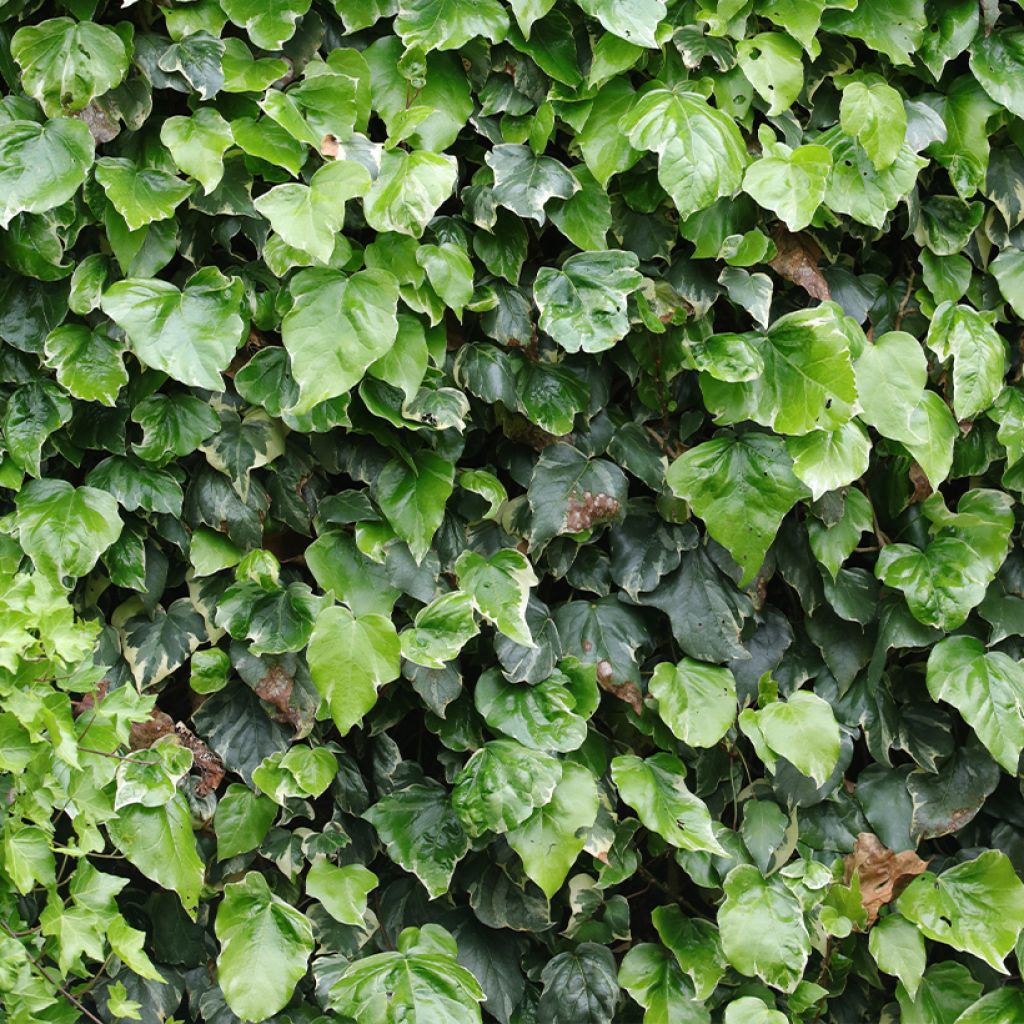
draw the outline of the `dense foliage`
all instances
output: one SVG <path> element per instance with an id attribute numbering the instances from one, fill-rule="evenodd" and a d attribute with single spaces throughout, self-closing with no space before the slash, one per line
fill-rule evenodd
<path id="1" fill-rule="evenodd" d="M 1018 498 L 1024 490 L 1024 16 L 1014 2 L 947 0 L 0 0 L 0 723 L 0 1008 L 9 1024 L 157 1022 L 643 1024 L 1019 1024 L 1024 1018 L 1024 808 L 1018 769 L 1024 738 L 1024 570 Z"/>

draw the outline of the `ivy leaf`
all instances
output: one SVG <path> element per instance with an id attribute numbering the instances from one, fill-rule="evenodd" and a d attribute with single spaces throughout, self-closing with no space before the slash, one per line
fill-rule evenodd
<path id="1" fill-rule="evenodd" d="M 724 1020 L 724 1024 L 786 1024 L 787 1018 L 782 1012 L 771 1008 L 760 998 L 752 996 L 743 996 L 730 1002 L 726 1008 Z"/>
<path id="2" fill-rule="evenodd" d="M 804 145 L 792 150 L 777 142 L 759 159 L 748 166 L 743 179 L 743 188 L 759 205 L 776 213 L 792 232 L 800 231 L 809 225 L 825 196 L 827 181 L 832 169 L 832 154 L 826 147 L 818 145 Z"/>
<path id="3" fill-rule="evenodd" d="M 163 887 L 177 892 L 186 913 L 195 921 L 205 869 L 197 851 L 187 801 L 179 792 L 166 804 L 156 807 L 146 807 L 141 804 L 131 804 L 122 808 L 106 825 L 114 844 L 141 873 Z"/>
<path id="4" fill-rule="evenodd" d="M 296 984 L 306 973 L 308 959 L 314 948 L 312 926 L 304 915 L 271 891 L 262 875 L 254 871 L 246 874 L 242 880 L 225 885 L 223 901 L 217 911 L 215 930 L 220 946 L 217 962 L 217 980 L 226 1001 L 233 1013 L 245 1021 L 260 1021 L 282 1009 L 289 1001 Z"/>
<path id="5" fill-rule="evenodd" d="M 512 739 L 501 739 L 488 742 L 475 752 L 455 778 L 452 794 L 452 805 L 468 835 L 475 838 L 489 831 L 502 834 L 522 824 L 536 809 L 549 803 L 562 774 L 562 766 L 554 757 L 526 747 Z"/>
<path id="6" fill-rule="evenodd" d="M 636 46 L 655 48 L 659 45 L 655 35 L 658 24 L 666 15 L 666 5 L 660 0 L 605 0 L 576 0 L 581 9 L 590 16 L 597 18 L 610 33 Z"/>
<path id="7" fill-rule="evenodd" d="M 239 278 L 227 278 L 214 267 L 207 267 L 193 274 L 182 291 L 168 282 L 152 279 L 127 279 L 114 284 L 103 294 L 102 309 L 126 332 L 132 350 L 144 364 L 164 372 L 184 384 L 220 391 L 223 386 L 221 374 L 227 367 L 242 337 L 244 322 L 240 314 L 243 286 Z"/>
<path id="8" fill-rule="evenodd" d="M 974 859 L 957 864 L 938 875 L 928 872 L 919 875 L 902 894 L 897 905 L 901 914 L 920 929 L 925 937 L 979 957 L 1000 973 L 1008 973 L 1002 961 L 1015 944 L 1024 925 L 1024 888 L 1006 855 L 997 850 L 989 850 Z"/>
<path id="9" fill-rule="evenodd" d="M 678 739 L 693 747 L 713 747 L 721 740 L 734 723 L 737 715 L 735 678 L 728 668 L 715 667 L 689 658 L 685 658 L 677 664 L 663 663 L 656 667 L 649 684 L 649 692 L 658 702 L 658 713 Z"/>
<path id="10" fill-rule="evenodd" d="M 890 4 L 877 0 L 871 1 L 852 10 L 826 10 L 822 20 L 822 27 L 828 32 L 851 36 L 864 41 L 871 49 L 885 54 L 896 65 L 911 64 L 911 55 L 921 46 L 928 23 L 924 0 L 896 0 Z"/>
<path id="11" fill-rule="evenodd" d="M 223 861 L 254 849 L 263 841 L 278 814 L 278 807 L 268 797 L 255 793 L 248 786 L 232 783 L 218 801 L 214 821 L 214 829 L 217 839 L 217 861 Z"/>
<path id="12" fill-rule="evenodd" d="M 426 1024 L 433 1021 L 455 1024 L 478 1024 L 480 1017 L 479 1003 L 484 1001 L 484 994 L 475 977 L 456 961 L 457 946 L 451 936 L 438 925 L 428 924 L 421 928 L 406 928 L 398 938 L 398 950 L 380 953 L 349 964 L 341 978 L 330 988 L 329 1007 L 345 1016 L 372 1024 L 385 1024 L 392 1010 L 412 1012 Z"/>
<path id="13" fill-rule="evenodd" d="M 656 907 L 652 912 L 652 920 L 660 940 L 674 955 L 681 969 L 688 975 L 694 986 L 696 998 L 706 1000 L 711 994 L 726 971 L 726 961 L 722 950 L 718 929 L 710 922 L 702 919 L 685 917 L 678 906 Z"/>
<path id="14" fill-rule="evenodd" d="M 368 894 L 376 888 L 379 879 L 360 863 L 337 866 L 322 858 L 313 863 L 306 877 L 306 893 L 318 900 L 336 921 L 354 927 L 361 926 L 366 910 Z"/>
<path id="15" fill-rule="evenodd" d="M 623 800 L 635 809 L 642 823 L 673 846 L 685 850 L 701 850 L 713 853 L 724 853 L 713 833 L 710 814 L 705 804 L 687 788 L 684 781 L 686 770 L 682 762 L 671 754 L 657 753 L 646 759 L 630 755 L 621 755 L 613 759 L 611 766 L 612 777 Z"/>
<path id="16" fill-rule="evenodd" d="M 538 272 L 534 285 L 534 298 L 541 313 L 539 326 L 568 352 L 599 352 L 611 347 L 628 332 L 629 326 L 626 311 L 626 297 L 641 286 L 644 277 L 636 270 L 638 263 L 635 254 L 619 250 L 610 250 L 605 252 L 579 253 L 569 257 L 559 269 L 544 267 Z"/>
<path id="17" fill-rule="evenodd" d="M 254 206 L 270 223 L 273 228 L 288 245 L 308 253 L 319 263 L 328 264 L 334 249 L 337 234 L 344 222 L 346 200 L 364 194 L 370 186 L 370 176 L 363 166 L 352 161 L 340 160 L 325 165 L 313 174 L 308 185 L 292 183 L 276 186 L 254 201 Z"/>
<path id="18" fill-rule="evenodd" d="M 432 899 L 448 891 L 452 874 L 469 847 L 469 840 L 453 808 L 448 792 L 439 783 L 415 784 L 387 795 L 362 815 L 372 824 L 387 847 L 388 856 L 396 863 L 419 878 Z"/>
<path id="19" fill-rule="evenodd" d="M 733 120 L 721 111 L 709 105 L 701 94 L 679 86 L 676 90 L 657 88 L 643 94 L 620 123 L 634 149 L 657 152 L 659 156 L 659 181 L 672 198 L 681 218 L 710 206 L 718 197 L 730 195 L 739 188 L 748 159 L 746 147 Z M 601 181 L 601 175 L 595 170 L 595 176 Z"/>
<path id="20" fill-rule="evenodd" d="M 93 330 L 82 324 L 66 324 L 56 328 L 47 335 L 44 346 L 47 362 L 56 369 L 58 382 L 75 397 L 84 401 L 96 401 L 108 407 L 114 406 L 120 389 L 128 383 L 129 377 L 124 365 L 124 344 L 115 340 L 103 330 Z"/>
<path id="21" fill-rule="evenodd" d="M 230 125 L 214 108 L 201 108 L 189 117 L 179 116 L 169 118 L 162 123 L 160 134 L 161 142 L 168 148 L 176 165 L 181 171 L 200 182 L 206 195 L 212 193 L 221 181 L 224 173 L 223 155 L 232 145 L 234 141 Z"/>
<path id="22" fill-rule="evenodd" d="M 544 224 L 546 216 L 544 206 L 552 199 L 567 200 L 580 190 L 580 183 L 562 163 L 550 157 L 536 155 L 525 145 L 501 144 L 493 148 L 485 158 L 494 173 L 493 199 L 495 203 L 508 209 L 520 217 L 534 219 L 539 226 Z"/>
<path id="23" fill-rule="evenodd" d="M 494 624 L 503 633 L 521 646 L 533 647 L 534 643 L 525 616 L 530 590 L 538 581 L 525 555 L 515 549 L 505 549 L 488 558 L 471 551 L 462 552 L 454 566 L 460 587 L 472 598 L 474 606 L 483 617 Z"/>
<path id="24" fill-rule="evenodd" d="M 450 195 L 455 185 L 457 176 L 457 164 L 454 157 L 420 150 L 411 153 L 395 148 L 382 154 L 379 175 L 364 198 L 364 215 L 368 224 L 377 231 L 392 231 L 419 238 L 438 208 Z"/>
<path id="25" fill-rule="evenodd" d="M 759 711 L 747 709 L 740 714 L 739 723 L 742 730 L 759 747 L 762 758 L 771 767 L 776 757 L 784 757 L 801 773 L 813 779 L 820 788 L 827 781 L 838 763 L 840 752 L 840 732 L 831 705 L 813 692 L 798 690 L 785 701 L 773 701 Z"/>
<path id="26" fill-rule="evenodd" d="M 40 476 L 40 461 L 42 449 L 48 437 L 72 418 L 72 405 L 67 395 L 51 381 L 42 380 L 29 382 L 16 389 L 9 399 L 3 417 L 3 434 L 10 456 L 26 472 L 35 477 Z"/>
<path id="27" fill-rule="evenodd" d="M 464 645 L 480 631 L 474 617 L 472 600 L 469 595 L 460 591 L 453 591 L 440 597 L 423 608 L 417 614 L 413 626 L 403 631 L 400 636 L 402 654 L 407 660 L 427 668 L 441 670 L 445 668 L 445 663 L 456 658 Z"/>
<path id="28" fill-rule="evenodd" d="M 279 50 L 295 33 L 297 20 L 308 12 L 311 0 L 224 0 L 223 10 L 232 23 L 245 30 L 255 46 L 265 50 Z"/>
<path id="29" fill-rule="evenodd" d="M 267 589 L 254 582 L 240 581 L 227 588 L 220 597 L 215 615 L 215 623 L 236 639 L 249 639 L 251 652 L 255 655 L 276 654 L 303 650 L 309 641 L 318 615 L 324 603 L 324 598 L 315 597 L 308 586 L 302 583 L 292 583 L 287 586 Z"/>
<path id="30" fill-rule="evenodd" d="M 927 688 L 935 701 L 944 700 L 954 705 L 973 728 L 994 758 L 1011 774 L 1016 773 L 1021 751 L 1024 747 L 1024 671 L 1016 661 L 1000 651 L 986 652 L 982 643 L 974 638 L 957 636 L 943 639 L 928 653 Z"/>
<path id="31" fill-rule="evenodd" d="M 873 926 L 869 934 L 869 949 L 880 970 L 898 977 L 911 998 L 915 998 L 926 964 L 926 952 L 922 933 L 901 914 L 891 914 Z"/>
<path id="32" fill-rule="evenodd" d="M 725 382 L 704 373 L 701 377 L 701 389 L 708 406 L 717 413 L 717 422 L 735 423 L 751 419 L 780 433 L 802 435 L 817 430 L 835 431 L 849 421 L 858 397 L 851 355 L 851 326 L 838 307 L 830 302 L 817 307 L 800 310 L 780 317 L 764 333 L 751 336 L 750 340 L 765 365 L 761 376 L 747 381 Z"/>
<path id="33" fill-rule="evenodd" d="M 988 321 L 970 307 L 945 302 L 935 312 L 928 331 L 927 344 L 942 359 L 953 358 L 953 407 L 958 420 L 972 419 L 989 408 L 1003 389 L 1005 369 L 1005 347 L 1002 340 Z"/>
<path id="34" fill-rule="evenodd" d="M 384 270 L 366 270 L 347 276 L 335 270 L 311 269 L 298 272 L 289 285 L 294 304 L 282 322 L 282 338 L 291 360 L 291 371 L 299 387 L 299 401 L 288 411 L 297 416 L 307 413 L 319 403 L 344 394 L 360 381 L 370 366 L 387 353 L 395 341 L 398 331 L 397 309 L 398 287 L 395 278 Z M 333 338 L 344 336 L 347 340 L 344 346 L 335 345 Z"/>
<path id="35" fill-rule="evenodd" d="M 400 676 L 400 644 L 395 628 L 388 618 L 374 613 L 357 617 L 344 607 L 332 606 L 320 612 L 309 641 L 307 656 L 311 676 L 316 689 L 328 704 L 332 718 L 343 736 L 376 704 L 378 688 Z"/>
<path id="36" fill-rule="evenodd" d="M 107 197 L 130 229 L 134 231 L 154 221 L 160 221 L 172 217 L 177 206 L 191 194 L 193 187 L 164 170 L 142 167 L 127 159 L 104 157 L 96 162 L 95 179 L 102 185 Z"/>
<path id="37" fill-rule="evenodd" d="M 88 21 L 76 22 L 69 17 L 47 19 L 36 25 L 25 25 L 16 32 L 10 42 L 10 54 L 22 69 L 22 83 L 26 91 L 37 99 L 48 117 L 83 110 L 93 97 L 101 95 L 119 84 L 128 72 L 129 52 L 121 37 L 111 28 Z"/>
<path id="38" fill-rule="evenodd" d="M 134 452 L 147 462 L 163 464 L 174 458 L 190 454 L 219 429 L 220 421 L 216 413 L 210 406 L 191 395 L 181 393 L 168 395 L 160 393 L 143 400 L 132 410 L 132 419 L 143 428 L 143 442 L 133 445 Z"/>
<path id="39" fill-rule="evenodd" d="M 149 512 L 180 516 L 183 496 L 178 480 L 168 471 L 142 466 L 138 461 L 126 456 L 111 456 L 101 462 L 91 470 L 86 479 L 90 486 L 107 491 L 115 496 L 122 507 L 129 511 L 143 510 Z"/>
<path id="40" fill-rule="evenodd" d="M 806 492 L 792 472 L 792 461 L 781 438 L 752 432 L 741 435 L 727 434 L 701 444 L 684 454 L 669 467 L 666 480 L 675 493 L 689 502 L 697 515 L 703 519 L 711 536 L 728 549 L 743 570 L 742 584 L 749 583 L 757 573 L 785 515 Z"/>
<path id="41" fill-rule="evenodd" d="M 882 170 L 894 162 L 905 140 L 907 121 L 905 108 L 899 93 L 878 76 L 863 76 L 843 86 L 840 108 L 840 122 L 845 132 L 858 139 L 877 170 Z"/>
<path id="42" fill-rule="evenodd" d="M 1009 29 L 1005 28 L 980 34 L 976 36 L 970 47 L 970 67 L 975 77 L 991 98 L 1018 117 L 1024 117 L 1024 94 L 1020 87 L 1020 75 L 1024 70 L 1024 31 L 1017 27 Z"/>
<path id="43" fill-rule="evenodd" d="M 848 485 L 861 478 L 869 468 L 871 443 L 867 433 L 861 425 L 852 420 L 833 432 L 818 431 L 798 437 L 788 438 L 786 442 L 787 451 L 793 460 L 793 474 L 810 489 L 813 498 L 817 500 L 827 493 Z"/>
<path id="44" fill-rule="evenodd" d="M 422 561 L 443 518 L 446 504 L 454 488 L 454 468 L 451 463 L 431 451 L 424 449 L 412 456 L 411 463 L 396 458 L 385 464 L 375 482 L 375 497 L 383 513 L 394 530 L 408 545 L 417 564 Z"/>
<path id="45" fill-rule="evenodd" d="M 508 30 L 508 15 L 498 0 L 477 0 L 468 6 L 457 0 L 401 0 L 395 30 L 407 48 L 417 48 L 424 51 L 435 49 L 458 49 L 480 35 L 495 44 L 502 42 Z"/>
<path id="46" fill-rule="evenodd" d="M 739 42 L 736 49 L 737 63 L 744 75 L 768 106 L 768 116 L 776 116 L 787 110 L 798 97 L 803 87 L 803 56 L 800 45 L 784 33 L 764 32 Z"/>
<path id="47" fill-rule="evenodd" d="M 799 983 L 810 952 L 810 941 L 800 902 L 777 874 L 765 879 L 753 865 L 739 865 L 730 871 L 724 882 L 725 900 L 717 912 L 723 951 L 730 964 L 742 974 L 758 978 L 785 992 L 793 992 Z"/>
<path id="48" fill-rule="evenodd" d="M 593 826 L 598 810 L 598 791 L 592 774 L 582 766 L 566 761 L 563 765 L 563 773 L 548 804 L 536 809 L 524 823 L 507 833 L 508 843 L 521 858 L 527 875 L 550 899 L 560 888 L 586 842 L 585 832 Z"/>
<path id="49" fill-rule="evenodd" d="M 14 520 L 21 546 L 31 559 L 39 572 L 58 585 L 62 585 L 66 577 L 78 578 L 90 572 L 102 554 L 120 535 L 122 528 L 115 499 L 105 492 L 86 486 L 76 488 L 65 481 L 52 479 L 32 480 L 22 488 L 16 499 L 17 511 Z"/>
<path id="50" fill-rule="evenodd" d="M 70 199 L 83 183 L 94 158 L 94 140 L 87 126 L 77 119 L 59 118 L 41 125 L 31 120 L 12 120 L 0 124 L 0 228 L 7 228 L 14 216 L 21 212 L 40 213 L 53 209 Z M 40 166 L 48 169 L 45 175 L 39 173 Z"/>
<path id="51" fill-rule="evenodd" d="M 619 995 L 619 989 L 613 956 L 607 948 L 591 942 L 579 944 L 575 950 L 561 953 L 551 959 L 541 974 L 543 989 L 538 1005 L 539 1019 L 556 1024 L 571 1024 L 584 1020 L 598 1024 L 611 1024 Z"/>
<path id="52" fill-rule="evenodd" d="M 707 1010 L 694 999 L 693 988 L 670 952 L 654 944 L 641 943 L 631 948 L 623 959 L 618 971 L 618 982 L 645 1011 L 643 1024 L 708 1024 L 710 1017 Z"/>
<path id="53" fill-rule="evenodd" d="M 475 707 L 493 730 L 504 734 L 535 750 L 567 753 L 579 748 L 586 739 L 587 733 L 585 696 L 587 689 L 596 697 L 595 672 L 583 670 L 577 673 L 575 679 L 559 671 L 553 676 L 534 685 L 512 684 L 505 682 L 498 671 L 490 670 L 479 677 L 474 690 Z"/>

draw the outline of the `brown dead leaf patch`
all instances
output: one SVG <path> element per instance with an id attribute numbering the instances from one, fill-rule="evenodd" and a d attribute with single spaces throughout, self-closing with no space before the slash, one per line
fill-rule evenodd
<path id="1" fill-rule="evenodd" d="M 771 268 L 782 277 L 804 289 L 809 295 L 821 301 L 832 299 L 830 289 L 818 266 L 822 254 L 818 245 L 811 237 L 802 233 L 792 235 L 783 225 L 778 225 L 773 233 L 773 238 L 778 252 L 770 263 Z"/>
<path id="2" fill-rule="evenodd" d="M 867 913 L 867 927 L 873 925 L 877 919 L 880 908 L 896 899 L 911 881 L 927 869 L 928 863 L 911 850 L 897 853 L 887 848 L 873 833 L 860 833 L 857 837 L 853 852 L 844 859 L 844 884 L 849 884 L 855 872 L 859 877 L 862 903 Z"/>
<path id="3" fill-rule="evenodd" d="M 638 716 L 642 714 L 643 708 L 643 697 L 639 688 L 633 682 L 615 682 L 613 668 L 610 662 L 606 660 L 602 660 L 597 663 L 596 670 L 597 681 L 601 689 L 624 701 L 629 704 Z"/>
<path id="4" fill-rule="evenodd" d="M 299 717 L 297 711 L 290 705 L 295 682 L 291 675 L 276 663 L 254 688 L 256 695 L 269 704 L 278 712 L 278 718 L 298 729 Z"/>

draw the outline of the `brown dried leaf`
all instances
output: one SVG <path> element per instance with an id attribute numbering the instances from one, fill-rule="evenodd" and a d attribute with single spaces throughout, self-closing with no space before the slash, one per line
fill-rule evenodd
<path id="1" fill-rule="evenodd" d="M 196 796 L 203 797 L 214 791 L 221 783 L 225 775 L 225 768 L 219 756 L 207 746 L 208 745 L 182 723 L 177 723 L 174 727 L 174 731 L 180 743 L 193 752 L 193 770 L 199 772 L 200 780 L 196 786 Z"/>
<path id="2" fill-rule="evenodd" d="M 150 713 L 149 719 L 143 722 L 134 723 L 131 727 L 129 737 L 129 746 L 131 750 L 136 750 L 148 748 L 159 738 L 174 732 L 174 723 L 170 716 L 155 707 Z"/>
<path id="3" fill-rule="evenodd" d="M 829 286 L 818 268 L 818 262 L 821 257 L 821 250 L 811 237 L 802 233 L 793 235 L 780 223 L 772 234 L 778 252 L 770 263 L 771 268 L 782 277 L 801 287 L 810 295 L 820 301 L 832 299 Z"/>
<path id="4" fill-rule="evenodd" d="M 615 681 L 612 664 L 606 660 L 599 660 L 596 669 L 597 682 L 602 689 L 629 704 L 638 716 L 643 713 L 643 697 L 641 692 L 635 684 L 628 681 L 620 683 Z"/>
<path id="5" fill-rule="evenodd" d="M 279 719 L 291 724 L 296 730 L 299 726 L 299 715 L 291 705 L 294 681 L 291 675 L 279 664 L 274 664 L 266 675 L 253 688 L 256 695 L 276 709 Z"/>
<path id="6" fill-rule="evenodd" d="M 859 877 L 862 903 L 867 913 L 867 927 L 873 925 L 877 919 L 880 908 L 896 899 L 911 881 L 927 869 L 928 863 L 912 851 L 896 853 L 889 849 L 873 833 L 859 833 L 854 849 L 844 860 L 844 884 L 848 885 L 856 872 Z"/>

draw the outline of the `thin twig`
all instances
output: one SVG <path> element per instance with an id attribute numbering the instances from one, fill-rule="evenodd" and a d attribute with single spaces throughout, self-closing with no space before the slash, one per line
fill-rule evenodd
<path id="1" fill-rule="evenodd" d="M 90 1011 L 70 992 L 58 981 L 54 979 L 38 960 L 36 960 L 28 950 L 24 949 L 27 959 L 44 979 L 61 993 L 66 999 L 90 1021 L 94 1024 L 106 1024 L 102 1020 Z M 11 938 L 16 936 L 5 922 L 0 921 L 0 926 Z"/>
<path id="2" fill-rule="evenodd" d="M 894 330 L 900 330 L 902 323 L 907 311 L 908 306 L 916 279 L 916 270 L 912 265 L 908 265 L 908 277 L 905 293 L 898 307 L 894 320 Z"/>

